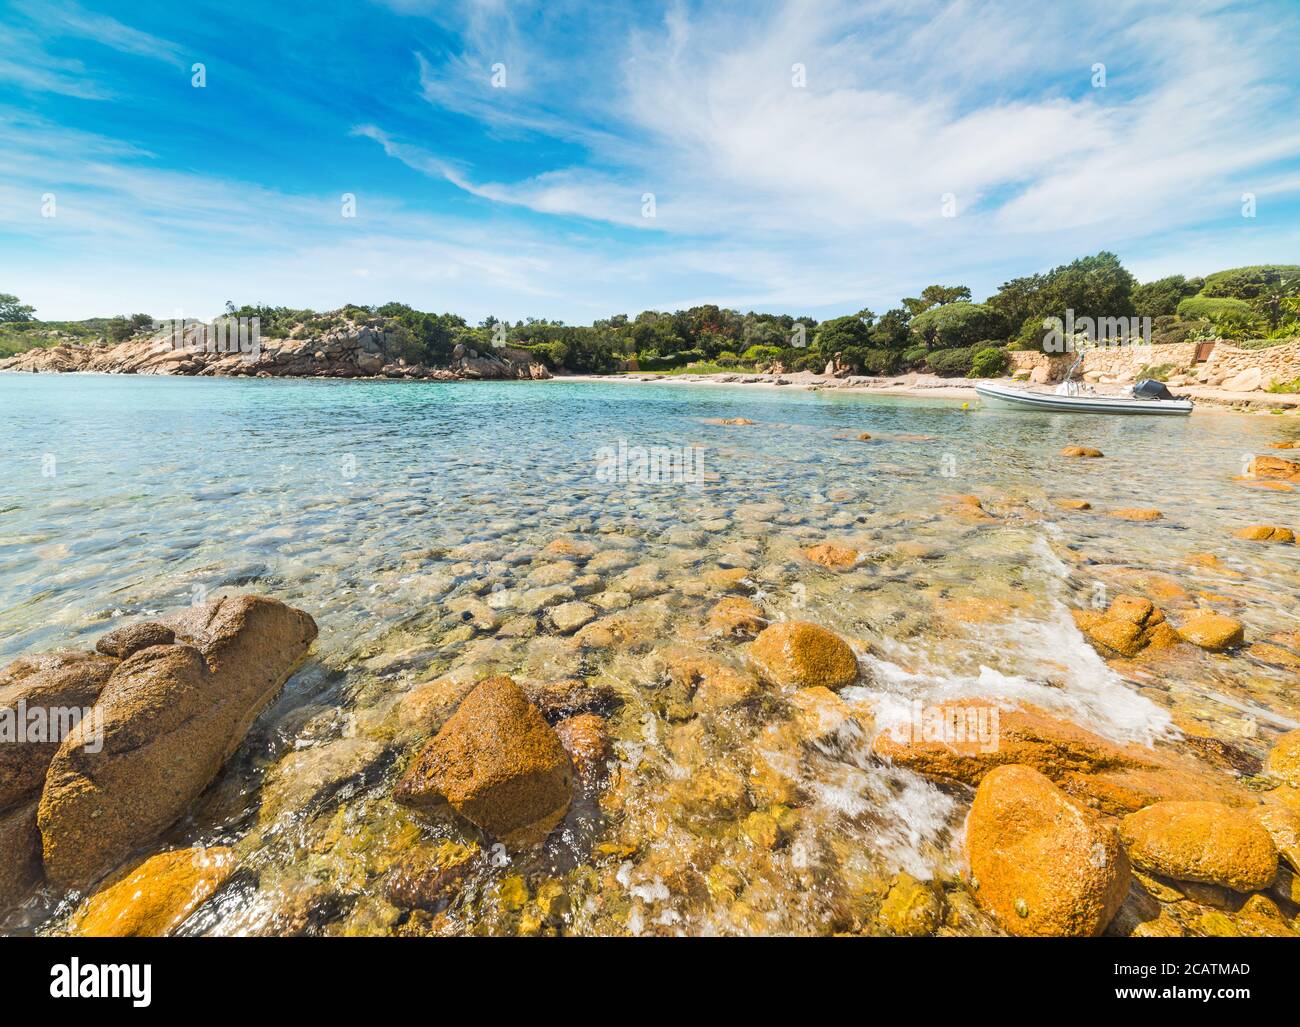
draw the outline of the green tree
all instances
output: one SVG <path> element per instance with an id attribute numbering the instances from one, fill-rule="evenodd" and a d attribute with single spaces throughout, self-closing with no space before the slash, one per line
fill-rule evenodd
<path id="1" fill-rule="evenodd" d="M 1187 280 L 1183 275 L 1174 275 L 1136 286 L 1131 293 L 1135 315 L 1141 317 L 1158 317 L 1171 315 L 1175 313 L 1179 304 L 1183 299 L 1196 294 L 1204 284 L 1202 279 Z"/>
<path id="2" fill-rule="evenodd" d="M 944 286 L 935 284 L 927 286 L 923 289 L 919 298 L 904 298 L 902 302 L 908 313 L 913 317 L 935 307 L 951 303 L 971 300 L 972 295 L 970 289 L 964 286 Z"/>
<path id="3" fill-rule="evenodd" d="M 1014 279 L 1006 283 L 986 303 L 1002 314 L 1009 325 L 1023 325 L 1029 318 L 1064 317 L 1066 310 L 1073 310 L 1076 317 L 1125 317 L 1134 314 L 1132 294 L 1136 281 L 1113 253 L 1103 251 L 1093 256 L 1084 257 L 1041 274 Z"/>
<path id="4" fill-rule="evenodd" d="M 843 352 L 853 348 L 868 348 L 871 343 L 871 323 L 859 315 L 849 315 L 824 321 L 818 328 L 813 338 L 813 346 L 824 359 L 832 358 L 837 352 Z"/>
<path id="5" fill-rule="evenodd" d="M 0 293 L 0 322 L 12 323 L 17 322 L 29 322 L 34 320 L 34 306 L 21 304 L 17 296 L 9 294 Z"/>
<path id="6" fill-rule="evenodd" d="M 1005 317 L 989 305 L 959 301 L 935 307 L 911 318 L 911 330 L 914 337 L 929 348 L 968 347 L 979 341 L 1006 337 L 1008 327 Z"/>
<path id="7" fill-rule="evenodd" d="M 1219 271 L 1207 276 L 1201 294 L 1208 297 L 1252 300 L 1276 290 L 1286 282 L 1300 276 L 1300 265 L 1255 265 Z"/>
<path id="8" fill-rule="evenodd" d="M 911 342 L 911 313 L 905 308 L 892 308 L 884 313 L 870 331 L 871 343 L 873 347 L 900 351 L 907 348 Z"/>

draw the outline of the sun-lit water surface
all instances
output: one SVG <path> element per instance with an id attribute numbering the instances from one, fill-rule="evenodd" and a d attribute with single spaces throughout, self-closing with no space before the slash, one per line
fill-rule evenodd
<path id="1" fill-rule="evenodd" d="M 445 673 L 509 672 L 522 680 L 605 679 L 628 698 L 613 719 L 618 796 L 531 861 L 482 869 L 481 884 L 436 922 L 440 931 L 516 931 L 521 912 L 494 898 L 501 877 L 521 871 L 534 892 L 550 875 L 574 898 L 569 931 L 802 932 L 833 928 L 856 877 L 905 870 L 921 878 L 949 873 L 964 800 L 868 758 L 868 738 L 840 739 L 796 769 L 806 792 L 788 845 L 755 855 L 737 839 L 736 811 L 677 815 L 679 784 L 707 764 L 747 768 L 765 725 L 739 717 L 677 721 L 656 698 L 666 657 L 687 644 L 743 668 L 743 644 L 710 638 L 702 625 L 718 594 L 701 583 L 707 570 L 741 567 L 768 617 L 814 620 L 853 641 L 870 673 L 845 696 L 874 712 L 875 729 L 906 716 L 910 703 L 967 695 L 1031 700 L 1118 740 L 1168 736 L 1186 716 L 1261 749 L 1271 732 L 1300 723 L 1292 675 L 1241 656 L 1198 659 L 1176 677 L 1106 666 L 1073 626 L 1068 610 L 1125 591 L 1162 594 L 1170 617 L 1208 602 L 1244 621 L 1248 638 L 1300 630 L 1300 564 L 1292 549 L 1231 539 L 1242 524 L 1295 524 L 1296 496 L 1233 483 L 1250 455 L 1297 433 L 1293 419 L 1217 414 L 1174 419 L 1058 416 L 962 409 L 962 403 L 775 389 L 549 382 L 452 384 L 0 375 L 0 408 L 8 442 L 0 479 L 0 659 L 58 646 L 88 646 L 108 628 L 231 591 L 262 592 L 308 610 L 322 629 L 313 660 L 296 676 L 173 841 L 234 843 L 257 875 L 207 908 L 194 929 L 230 934 L 268 928 L 287 897 L 324 888 L 345 901 L 330 930 L 382 934 L 402 925 L 382 896 L 382 877 L 410 845 L 469 841 L 454 824 L 420 822 L 387 800 L 392 774 L 419 739 L 405 737 L 390 715 L 404 693 Z M 477 595 L 505 619 L 525 613 L 527 578 L 547 562 L 541 548 L 563 536 L 617 555 L 584 591 L 589 602 L 640 617 L 645 636 L 623 649 L 584 650 L 546 625 L 524 637 L 466 624 L 447 603 Z M 597 450 L 628 445 L 703 446 L 703 484 L 609 483 L 598 478 Z M 291 791 L 287 814 L 269 824 L 262 789 L 285 755 L 317 748 L 344 785 L 328 795 Z M 797 550 L 827 540 L 857 548 L 861 565 L 843 574 L 811 565 Z M 947 513 L 952 494 L 976 494 L 997 520 L 974 524 Z M 1117 507 L 1159 507 L 1163 520 L 1138 524 L 1106 515 Z M 619 575 L 653 563 L 645 594 L 625 595 Z M 1065 460 L 1057 450 L 1071 443 L 1100 447 L 1104 460 Z M 1063 512 L 1051 499 L 1088 499 L 1092 512 Z M 735 863 L 743 880 L 715 885 L 716 868 Z M 1188 563 L 1194 553 L 1218 554 L 1218 569 Z M 755 425 L 709 424 L 740 416 Z"/>

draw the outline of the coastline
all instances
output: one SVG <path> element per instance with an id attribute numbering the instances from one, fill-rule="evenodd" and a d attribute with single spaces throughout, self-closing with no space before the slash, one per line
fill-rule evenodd
<path id="1" fill-rule="evenodd" d="M 696 375 L 671 375 L 648 373 L 629 373 L 613 375 L 557 375 L 551 380 L 560 381 L 742 387 L 770 389 L 785 388 L 801 391 L 831 390 L 919 399 L 923 398 L 969 401 L 979 401 L 974 387 L 983 380 L 1012 384 L 1013 379 L 948 379 L 916 373 L 888 378 L 851 377 L 839 378 L 807 372 L 782 375 L 739 373 Z M 1237 393 L 1217 388 L 1188 386 L 1177 389 L 1198 403 L 1193 412 L 1275 413 L 1290 410 L 1300 413 L 1300 395 L 1264 393 Z M 1098 390 L 1104 394 L 1118 393 L 1119 389 L 1103 387 Z"/>
<path id="2" fill-rule="evenodd" d="M 745 372 L 704 374 L 659 374 L 653 373 L 579 374 L 557 373 L 547 377 L 491 378 L 460 375 L 443 378 L 421 376 L 365 375 L 268 374 L 250 375 L 157 372 L 142 375 L 148 377 L 183 378 L 218 378 L 250 380 L 306 380 L 464 384 L 487 381 L 519 381 L 729 387 L 757 389 L 785 389 L 804 392 L 831 391 L 904 398 L 980 402 L 975 386 L 983 381 L 1017 384 L 1013 379 L 955 379 L 915 373 L 885 378 L 854 376 L 839 378 L 804 371 L 780 375 Z M 1204 386 L 1179 386 L 1177 392 L 1196 401 L 1192 413 L 1300 414 L 1300 394 L 1251 392 L 1243 393 Z M 35 375 L 118 377 L 136 373 L 106 370 L 31 371 L 0 367 L 0 375 L 28 376 Z M 1102 386 L 1097 390 L 1103 394 L 1118 394 L 1119 388 Z"/>

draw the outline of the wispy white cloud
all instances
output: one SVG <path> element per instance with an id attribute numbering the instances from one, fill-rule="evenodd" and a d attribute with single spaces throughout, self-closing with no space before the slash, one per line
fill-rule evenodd
<path id="1" fill-rule="evenodd" d="M 483 183 L 464 165 L 449 175 L 437 154 L 389 139 L 389 153 L 481 197 L 543 212 L 629 223 L 627 198 L 647 188 L 659 197 L 657 229 L 753 241 L 813 236 L 837 245 L 849 234 L 862 233 L 946 247 L 957 230 L 941 222 L 941 196 L 954 195 L 961 218 L 1009 247 L 1086 228 L 1108 229 L 1114 242 L 1187 225 L 1213 214 L 1232 183 L 1272 163 L 1300 156 L 1300 130 L 1280 127 L 1280 103 L 1297 99 L 1289 69 L 1300 48 L 1278 49 L 1279 16 L 1255 17 L 1224 4 L 1204 2 L 1178 7 L 1136 0 L 1101 9 L 956 2 L 910 5 L 791 0 L 754 19 L 673 7 L 655 31 L 635 26 L 620 36 L 591 41 L 617 70 L 597 92 L 578 84 L 567 91 L 569 123 L 531 89 L 524 116 L 508 90 L 465 86 L 467 68 L 485 64 L 487 50 L 462 53 L 436 69 L 421 57 L 423 96 L 499 126 L 527 126 L 588 147 L 589 160 L 514 182 Z M 517 11 L 478 8 L 468 41 L 512 39 Z M 542 40 L 532 48 L 532 80 L 550 83 L 560 72 L 539 68 L 540 55 L 557 53 Z M 1087 87 L 1096 60 L 1110 68 L 1105 89 Z M 573 122 L 584 119 L 614 126 L 597 138 Z M 792 84 L 793 65 L 802 65 L 807 87 Z M 495 13 L 502 32 L 485 27 Z"/>
<path id="2" fill-rule="evenodd" d="M 175 43 L 136 29 L 108 15 L 87 10 L 68 0 L 28 1 L 14 4 L 12 11 L 23 19 L 22 24 L 6 24 L 0 35 L 0 79 L 33 93 L 51 93 L 84 99 L 107 100 L 115 94 L 85 62 L 51 53 L 51 43 L 68 40 L 90 43 L 122 53 L 162 62 L 177 67 L 188 67 L 182 47 Z"/>

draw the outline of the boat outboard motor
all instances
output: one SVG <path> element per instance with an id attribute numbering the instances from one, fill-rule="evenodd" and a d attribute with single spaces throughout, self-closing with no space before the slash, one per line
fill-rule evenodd
<path id="1" fill-rule="evenodd" d="M 1145 379 L 1135 384 L 1132 390 L 1132 395 L 1136 398 L 1152 400 L 1174 400 L 1175 398 L 1163 383 L 1153 379 Z"/>

